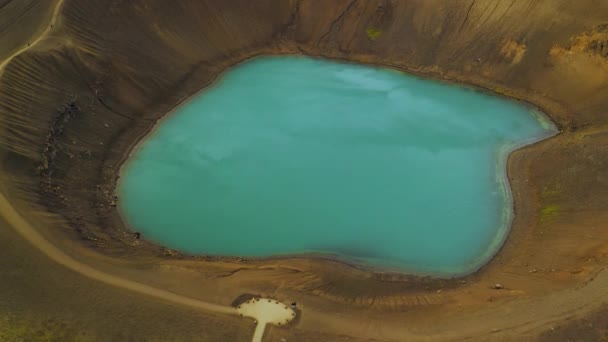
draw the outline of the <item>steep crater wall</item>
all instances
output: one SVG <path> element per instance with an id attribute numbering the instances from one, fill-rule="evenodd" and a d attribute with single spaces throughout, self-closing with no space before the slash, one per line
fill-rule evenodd
<path id="1" fill-rule="evenodd" d="M 548 112 L 563 132 L 559 137 L 512 154 L 509 171 L 515 196 L 517 215 L 509 242 L 490 267 L 506 267 L 525 258 L 545 262 L 548 258 L 535 252 L 536 246 L 579 237 L 571 227 L 590 224 L 588 212 L 608 212 L 608 182 L 604 175 L 607 156 L 601 150 L 607 146 L 608 100 L 608 4 L 590 0 L 575 1 L 559 0 L 541 2 L 533 0 L 491 1 L 304 0 L 216 1 L 65 1 L 53 34 L 13 58 L 0 73 L 0 129 L 4 190 L 19 208 L 33 208 L 46 214 L 34 217 L 49 237 L 62 234 L 112 256 L 145 255 L 164 257 L 175 253 L 139 240 L 125 228 L 116 211 L 115 188 L 118 172 L 130 149 L 142 138 L 165 113 L 214 80 L 223 70 L 243 60 L 261 54 L 302 54 L 389 66 L 432 77 L 474 85 L 529 102 Z M 401 293 L 431 280 L 416 280 L 405 285 L 406 276 L 373 274 L 359 269 L 337 269 L 334 263 L 308 263 L 303 269 L 314 276 L 303 283 L 294 281 L 292 286 L 343 301 L 348 296 L 365 297 L 371 292 Z M 560 244 L 553 261 L 567 264 L 600 247 L 600 241 Z M 541 233 L 549 224 L 557 227 L 550 237 Z M 234 259 L 235 267 L 244 262 Z M 561 215 L 557 224 L 553 215 Z"/>

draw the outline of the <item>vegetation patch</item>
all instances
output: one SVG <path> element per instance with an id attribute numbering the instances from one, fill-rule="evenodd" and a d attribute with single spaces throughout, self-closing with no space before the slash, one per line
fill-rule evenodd
<path id="1" fill-rule="evenodd" d="M 544 222 L 548 220 L 557 216 L 561 210 L 560 206 L 554 205 L 549 205 L 542 208 L 540 218 L 541 222 Z"/>
<path id="2" fill-rule="evenodd" d="M 382 34 L 382 30 L 375 28 L 368 28 L 366 31 L 367 36 L 370 40 L 374 41 Z"/>
<path id="3" fill-rule="evenodd" d="M 82 333 L 81 328 L 64 321 L 54 319 L 50 319 L 43 321 L 34 321 L 20 318 L 15 315 L 9 314 L 0 315 L 0 341 L 6 342 L 29 341 L 35 342 L 39 341 L 42 342 L 55 341 L 59 342 L 68 341 L 78 341 L 86 342 L 95 340 L 92 337 Z"/>

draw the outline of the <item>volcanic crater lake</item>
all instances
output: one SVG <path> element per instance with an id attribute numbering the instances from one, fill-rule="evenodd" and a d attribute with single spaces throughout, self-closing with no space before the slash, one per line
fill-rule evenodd
<path id="1" fill-rule="evenodd" d="M 212 85 L 176 109 L 138 146 L 123 167 L 119 190 L 121 211 L 127 224 L 151 241 L 190 254 L 259 257 L 308 254 L 335 257 L 352 263 L 416 274 L 446 277 L 471 273 L 488 261 L 499 249 L 508 233 L 512 215 L 512 201 L 506 176 L 506 158 L 512 149 L 552 135 L 556 129 L 543 115 L 522 104 L 460 86 L 424 79 L 388 69 L 295 56 L 257 57 L 228 70 Z"/>

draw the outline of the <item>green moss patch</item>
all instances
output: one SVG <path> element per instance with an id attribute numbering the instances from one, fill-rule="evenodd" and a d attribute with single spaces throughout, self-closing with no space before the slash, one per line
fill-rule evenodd
<path id="1" fill-rule="evenodd" d="M 546 221 L 558 215 L 561 210 L 559 206 L 555 205 L 549 205 L 542 208 L 540 217 L 541 221 L 542 222 Z"/>
<path id="2" fill-rule="evenodd" d="M 368 28 L 366 31 L 367 36 L 370 40 L 374 41 L 382 34 L 382 30 L 375 28 Z"/>

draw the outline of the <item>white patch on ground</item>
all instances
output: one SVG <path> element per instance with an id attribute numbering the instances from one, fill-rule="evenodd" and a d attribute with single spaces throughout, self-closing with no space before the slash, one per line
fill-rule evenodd
<path id="1" fill-rule="evenodd" d="M 266 324 L 285 325 L 295 317 L 296 313 L 291 307 L 278 301 L 266 298 L 253 298 L 243 303 L 237 307 L 237 311 L 240 315 L 253 318 L 256 320 L 257 326 L 252 341 L 255 342 L 261 342 Z"/>

